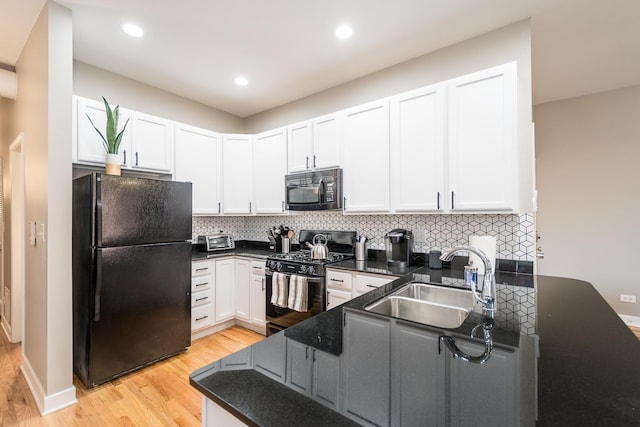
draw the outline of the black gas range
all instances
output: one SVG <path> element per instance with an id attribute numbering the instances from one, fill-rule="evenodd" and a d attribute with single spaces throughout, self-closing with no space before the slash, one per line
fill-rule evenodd
<path id="1" fill-rule="evenodd" d="M 302 250 L 285 254 L 275 254 L 267 258 L 266 267 L 273 272 L 283 272 L 291 274 L 296 274 L 312 276 L 325 276 L 325 265 L 336 262 L 352 258 L 354 254 L 332 253 L 330 252 L 327 258 L 323 259 L 313 259 L 309 250 Z"/>
<path id="2" fill-rule="evenodd" d="M 354 249 L 357 232 L 351 231 L 308 230 L 300 230 L 299 239 L 300 248 L 306 248 L 306 242 L 312 243 L 315 235 L 320 234 L 326 237 L 329 252 L 325 259 L 313 259 L 310 250 L 303 249 L 285 254 L 281 253 L 275 253 L 267 258 L 266 265 L 266 296 L 267 336 L 271 335 L 326 310 L 326 285 L 325 278 L 327 265 L 354 257 Z M 307 302 L 305 311 L 299 311 L 286 306 L 274 304 L 272 297 L 283 289 L 282 282 L 286 283 L 284 288 L 291 287 L 291 283 L 299 283 L 301 277 L 307 288 Z M 274 292 L 274 285 L 279 280 L 277 285 Z"/>

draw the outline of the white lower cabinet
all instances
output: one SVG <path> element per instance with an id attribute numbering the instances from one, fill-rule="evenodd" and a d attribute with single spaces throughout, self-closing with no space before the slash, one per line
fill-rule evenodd
<path id="1" fill-rule="evenodd" d="M 352 294 L 353 298 L 357 297 L 370 291 L 386 284 L 396 279 L 396 277 L 384 275 L 371 274 L 363 273 L 353 273 L 353 289 Z"/>
<path id="2" fill-rule="evenodd" d="M 249 321 L 250 317 L 250 261 L 246 259 L 235 259 L 235 317 L 242 320 Z"/>
<path id="3" fill-rule="evenodd" d="M 266 297 L 265 278 L 264 274 L 265 268 L 265 262 L 240 258 L 236 259 L 236 268 L 235 316 L 236 320 L 242 326 L 264 335 L 266 334 Z"/>
<path id="4" fill-rule="evenodd" d="M 287 338 L 287 365 L 286 384 L 301 393 L 310 396 L 324 405 L 338 411 L 339 407 L 340 385 L 340 359 L 341 358 Z"/>
<path id="5" fill-rule="evenodd" d="M 265 261 L 252 261 L 249 281 L 250 317 L 250 322 L 255 328 L 252 329 L 262 334 L 266 334 L 266 290 L 265 267 Z"/>
<path id="6" fill-rule="evenodd" d="M 215 262 L 208 260 L 202 260 L 192 262 L 192 271 L 191 294 L 192 299 L 191 316 L 191 328 L 192 332 L 212 325 L 215 320 L 215 313 L 214 296 L 215 284 L 214 280 L 215 274 Z"/>
<path id="7" fill-rule="evenodd" d="M 228 259 L 216 260 L 215 275 L 215 321 L 219 322 L 233 318 L 235 313 L 235 260 L 229 257 Z"/>
<path id="8" fill-rule="evenodd" d="M 385 284 L 396 279 L 396 276 L 391 276 L 333 269 L 328 268 L 326 273 L 327 291 L 327 309 L 335 307 Z"/>
<path id="9" fill-rule="evenodd" d="M 198 338 L 223 329 L 235 323 L 261 334 L 266 335 L 266 295 L 264 274 L 265 262 L 238 257 L 229 257 L 216 260 L 200 260 L 192 262 L 192 338 Z"/>

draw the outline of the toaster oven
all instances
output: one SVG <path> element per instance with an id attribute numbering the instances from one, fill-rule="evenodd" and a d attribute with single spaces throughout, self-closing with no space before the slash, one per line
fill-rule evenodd
<path id="1" fill-rule="evenodd" d="M 230 234 L 213 234 L 211 235 L 201 235 L 197 237 L 197 244 L 201 250 L 209 252 L 210 251 L 214 251 L 232 249 L 235 247 L 234 241 Z"/>

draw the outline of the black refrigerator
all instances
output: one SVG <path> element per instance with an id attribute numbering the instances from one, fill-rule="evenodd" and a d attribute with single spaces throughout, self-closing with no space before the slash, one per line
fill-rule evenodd
<path id="1" fill-rule="evenodd" d="M 73 281 L 73 349 L 75 373 L 87 387 L 92 387 L 185 350 L 190 345 L 191 329 L 191 287 L 192 189 L 190 183 L 176 182 L 93 173 L 73 180 L 73 225 L 72 229 Z"/>

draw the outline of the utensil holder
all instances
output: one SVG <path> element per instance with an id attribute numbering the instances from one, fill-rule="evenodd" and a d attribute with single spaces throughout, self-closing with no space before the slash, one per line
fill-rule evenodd
<path id="1" fill-rule="evenodd" d="M 367 259 L 367 253 L 366 242 L 356 242 L 355 245 L 355 255 L 356 261 L 366 261 Z"/>
<path id="2" fill-rule="evenodd" d="M 282 237 L 282 253 L 284 254 L 288 254 L 290 251 L 290 241 L 289 237 Z"/>

